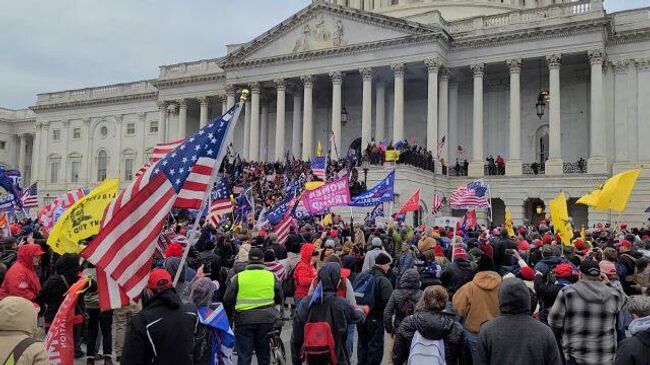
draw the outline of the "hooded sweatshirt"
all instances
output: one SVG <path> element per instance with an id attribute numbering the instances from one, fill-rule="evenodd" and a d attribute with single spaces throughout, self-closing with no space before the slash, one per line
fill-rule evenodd
<path id="1" fill-rule="evenodd" d="M 474 364 L 519 364 L 542 365 L 561 365 L 561 359 L 558 347 L 553 334 L 550 328 L 530 316 L 531 297 L 528 289 L 523 281 L 517 278 L 507 278 L 502 281 L 499 290 L 499 300 L 501 315 L 481 326 L 477 346 L 476 356 Z"/>
<path id="2" fill-rule="evenodd" d="M 300 260 L 293 274 L 296 287 L 294 294 L 294 298 L 303 298 L 308 295 L 309 288 L 313 280 L 316 276 L 316 268 L 311 263 L 311 258 L 316 246 L 308 242 L 307 244 L 303 244 L 300 250 Z"/>
<path id="3" fill-rule="evenodd" d="M 394 329 L 398 328 L 402 320 L 409 315 L 413 314 L 416 305 L 422 295 L 420 279 L 418 272 L 414 269 L 408 269 L 402 275 L 398 284 L 398 289 L 394 290 L 384 310 L 383 320 L 385 329 L 389 333 L 393 333 Z"/>
<path id="4" fill-rule="evenodd" d="M 494 318 L 499 315 L 499 300 L 498 295 L 501 278 L 498 273 L 491 271 L 484 271 L 476 274 L 473 280 L 462 286 L 455 294 L 452 301 L 454 310 L 465 319 L 465 327 L 472 333 L 478 333 L 481 324 Z"/>
<path id="5" fill-rule="evenodd" d="M 47 324 L 52 322 L 64 298 L 64 295 L 72 284 L 78 280 L 80 268 L 79 261 L 79 256 L 74 254 L 66 253 L 58 258 L 55 263 L 55 275 L 50 276 L 45 282 L 40 292 L 35 300 L 45 309 L 44 314 L 44 319 Z"/>
<path id="6" fill-rule="evenodd" d="M 24 339 L 35 335 L 37 330 L 37 311 L 31 302 L 23 298 L 11 296 L 0 301 L 0 361 L 4 361 L 17 344 Z M 26 348 L 22 355 L 15 364 L 18 365 L 48 365 L 48 359 L 47 352 L 42 342 L 37 342 Z"/>
<path id="7" fill-rule="evenodd" d="M 628 338 L 620 342 L 616 354 L 615 365 L 625 365 L 650 364 L 650 316 L 645 316 L 647 317 L 638 318 L 632 321 L 628 327 L 631 337 Z"/>
<path id="8" fill-rule="evenodd" d="M 17 261 L 11 266 L 7 272 L 0 288 L 0 301 L 7 296 L 19 296 L 29 300 L 33 301 L 38 294 L 41 288 L 39 280 L 35 270 L 33 262 L 36 255 L 43 252 L 40 246 L 36 244 L 25 244 L 18 247 Z"/>

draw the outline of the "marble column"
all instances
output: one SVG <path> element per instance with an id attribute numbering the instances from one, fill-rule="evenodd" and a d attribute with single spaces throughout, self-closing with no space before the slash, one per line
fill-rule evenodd
<path id="1" fill-rule="evenodd" d="M 603 83 L 603 62 L 605 55 L 603 50 L 593 50 L 588 52 L 588 57 L 591 65 L 590 80 L 591 95 L 590 106 L 590 125 L 589 129 L 590 133 L 590 153 L 588 161 L 588 173 L 606 173 L 607 167 L 605 148 L 605 133 L 602 132 L 605 130 L 605 111 Z"/>
<path id="2" fill-rule="evenodd" d="M 614 62 L 615 74 L 615 123 L 614 127 L 615 143 L 615 150 L 614 171 L 618 172 L 627 168 L 629 164 L 628 146 L 627 145 L 630 137 L 628 133 L 628 100 L 630 96 L 628 93 L 628 60 L 619 60 Z"/>
<path id="3" fill-rule="evenodd" d="M 255 82 L 250 85 L 251 91 L 251 106 L 249 134 L 250 134 L 249 152 L 248 159 L 252 161 L 255 161 L 259 159 L 260 127 L 260 95 L 261 89 L 259 83 Z"/>
<path id="4" fill-rule="evenodd" d="M 330 156 L 331 160 L 338 160 L 341 156 L 341 122 L 342 100 L 342 90 L 343 76 L 340 71 L 330 72 L 330 76 L 332 81 L 332 124 L 331 131 L 334 136 L 334 146 L 331 147 Z"/>
<path id="5" fill-rule="evenodd" d="M 274 155 L 275 161 L 281 161 L 283 160 L 285 141 L 285 129 L 286 107 L 286 85 L 284 79 L 275 79 L 276 91 L 276 118 L 275 141 L 275 153 Z"/>
<path id="6" fill-rule="evenodd" d="M 250 133 L 251 117 L 251 103 L 250 98 L 245 101 L 244 108 L 245 115 L 244 122 L 243 150 L 242 151 L 243 157 L 248 160 L 249 158 Z"/>
<path id="7" fill-rule="evenodd" d="M 638 111 L 638 115 L 647 117 L 650 113 L 650 106 L 647 99 L 650 94 L 650 57 L 648 58 L 641 58 L 636 60 L 637 64 L 638 78 L 638 93 L 637 97 Z M 650 140 L 650 123 L 648 123 L 646 118 L 645 122 L 639 122 L 638 127 L 638 141 L 645 142 L 643 143 L 638 143 L 637 149 L 638 159 L 640 163 L 646 164 L 650 165 L 650 143 L 644 143 Z"/>
<path id="8" fill-rule="evenodd" d="M 179 113 L 179 108 L 176 103 L 170 102 L 167 109 L 168 111 L 166 133 L 166 141 L 177 140 L 178 138 L 179 123 L 178 122 L 180 118 Z M 175 126 L 175 129 L 171 128 Z"/>
<path id="9" fill-rule="evenodd" d="M 226 96 L 225 94 L 220 96 L 221 104 L 221 115 L 225 114 L 228 109 L 227 105 L 228 101 L 227 98 L 227 94 Z M 213 114 L 214 116 L 214 113 Z"/>
<path id="10" fill-rule="evenodd" d="M 301 153 L 302 160 L 308 160 L 314 153 L 312 146 L 313 146 L 313 112 L 312 108 L 313 102 L 312 98 L 313 82 L 313 75 L 306 75 L 301 77 L 303 84 L 303 101 L 304 105 L 303 114 L 302 147 L 302 155 Z"/>
<path id="11" fill-rule="evenodd" d="M 208 117 L 208 102 L 209 100 L 207 96 L 203 96 L 198 98 L 198 100 L 200 104 L 200 116 L 199 120 L 200 128 L 202 128 L 207 125 Z"/>
<path id="12" fill-rule="evenodd" d="M 49 180 L 48 171 L 48 160 L 49 152 L 48 148 L 50 140 L 49 127 L 49 122 L 43 122 L 42 126 L 39 151 L 41 158 L 38 159 L 37 167 L 39 171 L 38 174 L 39 178 L 43 183 Z M 92 145 L 93 136 L 90 136 L 90 141 Z M 45 184 L 39 183 L 40 186 L 44 186 Z"/>
<path id="13" fill-rule="evenodd" d="M 259 151 L 259 161 L 267 161 L 268 151 L 268 119 L 269 114 L 268 101 L 266 100 L 261 100 L 260 114 L 260 118 Z"/>
<path id="14" fill-rule="evenodd" d="M 559 175 L 563 174 L 563 169 L 561 131 L 561 106 L 560 83 L 560 76 L 561 54 L 554 54 L 546 57 L 549 68 L 549 134 L 549 156 L 545 166 L 545 174 L 550 175 Z"/>
<path id="15" fill-rule="evenodd" d="M 385 137 L 385 120 L 386 116 L 385 107 L 386 93 L 385 82 L 376 81 L 375 106 L 375 124 L 376 122 L 375 131 L 375 141 L 378 142 L 383 141 Z"/>
<path id="16" fill-rule="evenodd" d="M 226 107 L 223 113 L 231 108 L 235 105 L 235 91 L 234 86 L 230 85 L 225 86 L 226 98 Z"/>
<path id="17" fill-rule="evenodd" d="M 449 112 L 448 108 L 449 96 L 449 74 L 448 70 L 443 68 L 439 76 L 439 90 L 438 97 L 439 95 L 438 118 L 438 139 L 441 143 L 443 138 L 445 139 L 444 145 L 438 154 L 438 160 L 442 159 L 448 167 L 450 164 L 448 152 L 449 142 L 448 128 L 449 130 Z"/>
<path id="18" fill-rule="evenodd" d="M 484 175 L 483 146 L 483 81 L 485 65 L 483 63 L 471 65 L 470 68 L 473 73 L 473 118 L 472 141 L 472 160 L 469 165 L 468 170 L 468 175 L 472 177 L 479 177 Z"/>
<path id="19" fill-rule="evenodd" d="M 510 59 L 505 62 L 509 68 L 510 76 L 510 99 L 509 122 L 509 155 L 506 164 L 506 174 L 510 176 L 515 176 L 522 175 L 521 144 L 521 90 L 520 83 L 521 67 L 522 59 Z"/>
<path id="20" fill-rule="evenodd" d="M 39 170 L 39 161 L 41 160 L 40 151 L 40 144 L 43 137 L 42 134 L 42 127 L 43 127 L 41 122 L 36 122 L 36 132 L 34 136 L 32 147 L 32 152 L 31 175 L 31 183 L 37 182 L 41 173 Z"/>
<path id="21" fill-rule="evenodd" d="M 296 158 L 300 158 L 302 149 L 301 145 L 302 131 L 302 101 L 301 90 L 297 89 L 293 93 L 292 133 L 292 146 L 291 150 L 294 157 Z"/>
<path id="22" fill-rule="evenodd" d="M 168 103 L 164 101 L 158 101 L 159 112 L 158 133 L 158 142 L 167 142 L 166 136 L 167 124 Z M 147 127 L 145 125 L 145 130 Z"/>
<path id="23" fill-rule="evenodd" d="M 185 99 L 178 100 L 179 107 L 178 128 L 177 135 L 178 139 L 185 139 L 187 132 L 187 100 Z"/>
<path id="24" fill-rule="evenodd" d="M 449 136 L 447 139 L 449 147 L 450 155 L 450 167 L 455 164 L 458 157 L 458 152 L 457 148 L 459 143 L 458 142 L 458 83 L 454 81 L 449 84 L 449 123 L 448 132 Z"/>
<path id="25" fill-rule="evenodd" d="M 404 140 L 404 72 L 405 74 L 404 64 L 399 63 L 397 64 L 392 64 L 391 68 L 394 74 L 394 99 L 393 122 L 393 144 Z"/>
<path id="26" fill-rule="evenodd" d="M 88 136 L 86 144 L 86 153 L 82 160 L 82 174 L 81 181 L 86 184 L 90 183 L 92 175 L 92 166 L 94 133 L 91 129 L 91 118 L 86 118 L 82 121 L 86 129 L 87 136 Z M 164 142 L 165 140 L 159 135 L 159 140 Z M 166 105 L 164 111 L 165 117 L 167 113 Z"/>
<path id="27" fill-rule="evenodd" d="M 25 166 L 26 157 L 27 135 L 25 134 L 20 134 L 19 137 L 19 148 L 18 165 L 18 169 L 24 177 L 25 173 L 26 175 Z M 23 185 L 24 185 L 28 182 L 24 180 Z"/>
<path id="28" fill-rule="evenodd" d="M 628 86 L 627 90 L 628 94 L 628 133 L 629 137 L 628 144 L 628 157 L 631 163 L 630 169 L 631 168 L 637 165 L 638 159 L 637 146 L 639 141 L 638 137 L 638 127 L 639 127 L 637 98 L 638 86 L 638 77 L 637 64 L 634 59 L 630 59 L 628 65 L 628 72 L 627 76 L 628 80 Z M 641 123 L 648 123 L 647 115 L 642 115 L 642 119 Z"/>
<path id="29" fill-rule="evenodd" d="M 426 144 L 427 150 L 432 152 L 435 157 L 436 151 L 436 147 L 438 139 L 438 74 L 440 66 L 440 62 L 438 58 L 431 58 L 424 61 L 428 71 L 427 103 Z"/>
<path id="30" fill-rule="evenodd" d="M 361 73 L 363 83 L 362 92 L 362 125 L 361 132 L 362 142 L 361 146 L 363 150 L 370 142 L 372 138 L 371 136 L 372 110 L 372 79 L 373 77 L 372 68 L 362 68 L 358 71 Z"/>

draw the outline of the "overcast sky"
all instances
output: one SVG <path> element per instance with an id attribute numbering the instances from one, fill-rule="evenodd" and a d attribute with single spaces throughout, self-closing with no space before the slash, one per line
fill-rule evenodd
<path id="1" fill-rule="evenodd" d="M 19 108 L 34 105 L 37 93 L 87 87 L 157 77 L 159 65 L 224 56 L 226 44 L 245 42 L 280 22 L 311 2 L 310 0 L 120 0 L 1 0 L 0 23 L 0 107 Z M 607 0 L 606 5 L 609 12 L 637 7 L 650 6 L 650 0 Z"/>

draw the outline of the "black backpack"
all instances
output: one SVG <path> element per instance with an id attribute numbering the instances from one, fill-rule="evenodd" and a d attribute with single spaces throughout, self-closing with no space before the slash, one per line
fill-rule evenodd
<path id="1" fill-rule="evenodd" d="M 291 297 L 293 297 L 295 292 L 295 282 L 294 275 L 297 265 L 290 270 L 287 276 L 282 284 L 282 286 L 284 298 Z"/>

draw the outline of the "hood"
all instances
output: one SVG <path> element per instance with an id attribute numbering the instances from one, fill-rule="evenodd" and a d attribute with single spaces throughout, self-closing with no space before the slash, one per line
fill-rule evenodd
<path id="1" fill-rule="evenodd" d="M 345 255 L 347 256 L 343 256 L 342 260 L 342 264 L 343 268 L 350 269 L 354 269 L 356 265 L 356 259 L 354 256 L 350 255 Z"/>
<path id="2" fill-rule="evenodd" d="M 502 315 L 503 314 L 530 314 L 531 304 L 531 296 L 528 288 L 521 279 L 512 277 L 502 280 L 499 290 L 499 302 Z"/>
<path id="3" fill-rule="evenodd" d="M 337 290 L 339 282 L 341 278 L 340 272 L 341 268 L 340 264 L 331 262 L 333 263 L 326 263 L 318 272 L 318 278 L 319 282 L 322 286 L 324 292 L 334 292 Z"/>
<path id="4" fill-rule="evenodd" d="M 244 263 L 248 262 L 249 258 L 248 256 L 251 248 L 251 244 L 245 243 L 240 246 L 237 256 L 236 261 Z"/>
<path id="5" fill-rule="evenodd" d="M 314 245 L 310 243 L 305 243 L 307 244 L 303 244 L 300 250 L 300 260 L 305 263 L 308 264 L 310 263 L 312 255 L 315 249 Z"/>
<path id="6" fill-rule="evenodd" d="M 174 277 L 180 266 L 181 258 L 179 257 L 168 257 L 163 260 L 162 267 L 168 272 L 169 272 L 172 277 Z M 185 269 L 183 269 L 183 273 L 181 274 L 179 278 L 179 282 L 184 282 L 185 276 Z"/>
<path id="7" fill-rule="evenodd" d="M 582 280 L 570 286 L 576 291 L 578 295 L 586 301 L 590 303 L 600 304 L 604 304 L 611 296 L 613 292 L 616 292 L 618 296 L 618 291 L 612 288 L 610 290 L 603 282 L 597 281 L 590 281 Z"/>
<path id="8" fill-rule="evenodd" d="M 43 254 L 43 252 L 39 244 L 25 244 L 20 246 L 19 246 L 17 254 L 17 261 L 29 268 L 33 268 L 33 260 L 34 256 Z"/>
<path id="9" fill-rule="evenodd" d="M 0 331 L 14 331 L 21 332 L 30 336 L 34 335 L 37 330 L 37 316 L 38 312 L 30 301 L 21 297 L 10 296 L 0 301 Z"/>
<path id="10" fill-rule="evenodd" d="M 145 306 L 150 307 L 162 305 L 172 309 L 179 309 L 182 303 L 181 300 L 173 288 L 168 288 L 164 290 L 155 294 L 149 301 Z"/>
<path id="11" fill-rule="evenodd" d="M 419 273 L 414 269 L 409 269 L 404 272 L 400 278 L 398 287 L 401 289 L 420 289 L 421 284 L 420 279 Z"/>
<path id="12" fill-rule="evenodd" d="M 484 271 L 476 274 L 472 282 L 476 284 L 479 287 L 485 290 L 492 290 L 498 287 L 501 282 L 501 278 L 497 272 L 491 271 Z"/>
<path id="13" fill-rule="evenodd" d="M 455 259 L 454 262 L 458 268 L 462 270 L 462 271 L 466 271 L 470 272 L 474 270 L 474 268 L 471 261 L 470 261 L 466 259 Z"/>
<path id="14" fill-rule="evenodd" d="M 57 259 L 55 265 L 55 269 L 58 274 L 63 275 L 67 277 L 72 277 L 76 276 L 79 271 L 80 266 L 79 263 L 79 258 L 76 254 L 66 253 Z"/>
<path id="15" fill-rule="evenodd" d="M 631 335 L 634 335 L 640 332 L 650 330 L 650 316 L 645 316 L 647 317 L 638 318 L 633 320 L 629 325 L 628 329 Z"/>
<path id="16" fill-rule="evenodd" d="M 427 310 L 419 310 L 413 315 L 416 329 L 426 338 L 430 340 L 437 340 L 445 338 L 451 331 L 455 322 L 454 315 L 449 313 L 441 312 L 434 312 Z"/>

